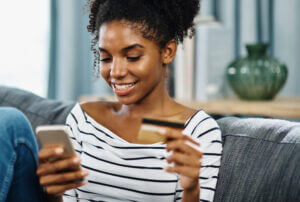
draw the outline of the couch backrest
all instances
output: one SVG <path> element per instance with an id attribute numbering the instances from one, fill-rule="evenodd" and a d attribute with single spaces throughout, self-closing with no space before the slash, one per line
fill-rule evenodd
<path id="1" fill-rule="evenodd" d="M 282 120 L 253 118 L 243 119 L 232 117 L 217 120 L 221 128 L 224 144 L 220 173 L 216 190 L 215 201 L 241 201 L 245 202 L 260 201 L 276 201 L 280 202 L 285 201 L 300 201 L 300 124 Z"/>

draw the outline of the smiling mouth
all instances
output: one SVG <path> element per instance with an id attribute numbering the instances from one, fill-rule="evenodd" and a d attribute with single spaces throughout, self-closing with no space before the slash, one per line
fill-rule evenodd
<path id="1" fill-rule="evenodd" d="M 124 84 L 114 84 L 112 85 L 114 89 L 115 88 L 117 90 L 125 90 L 135 85 L 138 81 L 136 81 L 136 82 Z"/>

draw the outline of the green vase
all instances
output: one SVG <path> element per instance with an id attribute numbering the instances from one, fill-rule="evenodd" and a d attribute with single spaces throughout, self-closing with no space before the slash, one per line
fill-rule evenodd
<path id="1" fill-rule="evenodd" d="M 287 78 L 288 72 L 287 67 L 276 59 L 273 58 L 267 55 L 267 44 L 250 44 L 246 45 L 248 56 L 243 58 L 240 58 L 233 62 L 227 67 L 226 72 L 227 78 L 229 83 L 233 90 L 241 99 L 252 100 L 269 100 L 273 99 L 283 86 Z"/>

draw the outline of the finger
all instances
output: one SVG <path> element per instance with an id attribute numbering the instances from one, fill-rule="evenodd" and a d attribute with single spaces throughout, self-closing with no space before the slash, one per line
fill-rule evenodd
<path id="1" fill-rule="evenodd" d="M 200 143 L 198 142 L 190 136 L 188 135 L 183 134 L 183 139 L 192 143 L 198 146 L 200 146 Z"/>
<path id="2" fill-rule="evenodd" d="M 176 173 L 180 175 L 187 176 L 185 177 L 193 178 L 198 180 L 200 173 L 200 169 L 193 167 L 184 166 L 180 165 L 176 165 L 173 167 L 166 167 L 163 169 L 167 172 L 172 173 Z"/>
<path id="3" fill-rule="evenodd" d="M 40 183 L 42 186 L 46 186 L 58 184 L 64 184 L 69 183 L 73 181 L 76 181 L 81 180 L 89 174 L 88 170 L 82 170 L 81 168 L 81 170 L 73 172 L 69 172 L 58 174 L 54 174 L 43 176 L 40 179 Z"/>
<path id="4" fill-rule="evenodd" d="M 55 185 L 47 186 L 46 188 L 46 192 L 49 194 L 61 194 L 70 189 L 72 189 L 85 185 L 88 181 L 86 180 L 82 182 L 75 182 L 63 185 Z"/>
<path id="5" fill-rule="evenodd" d="M 183 134 L 182 133 L 181 131 L 173 129 L 164 128 L 160 127 L 158 130 L 158 133 L 164 136 L 168 139 L 172 139 L 170 140 L 177 139 L 182 139 L 187 140 L 197 145 L 200 145 L 200 143 L 195 140 L 191 137 L 187 135 Z"/>
<path id="6" fill-rule="evenodd" d="M 180 139 L 178 140 L 176 140 L 168 142 L 167 143 L 166 147 L 167 151 L 173 150 L 174 151 L 179 151 L 185 153 L 187 153 L 191 155 L 194 155 L 201 158 L 203 155 L 203 154 L 200 150 L 199 146 L 195 146 L 191 144 L 188 141 Z"/>
<path id="7" fill-rule="evenodd" d="M 167 162 L 170 163 L 175 163 L 175 165 L 179 164 L 180 165 L 184 165 L 192 167 L 197 167 L 198 169 L 201 168 L 201 158 L 198 157 L 180 153 L 178 152 L 174 152 L 173 154 L 166 158 Z"/>
<path id="8" fill-rule="evenodd" d="M 60 158 L 63 154 L 64 150 L 63 147 L 57 146 L 53 147 L 45 147 L 40 150 L 38 154 L 39 161 L 42 162 L 48 161 L 51 158 Z"/>
<path id="9" fill-rule="evenodd" d="M 42 164 L 41 163 L 39 167 L 37 170 L 37 175 L 41 176 L 49 174 L 52 174 L 60 171 L 69 170 L 77 170 L 80 168 L 80 164 L 81 160 L 78 156 L 74 156 L 74 157 L 64 159 L 55 161 L 56 162 L 50 162 Z"/>

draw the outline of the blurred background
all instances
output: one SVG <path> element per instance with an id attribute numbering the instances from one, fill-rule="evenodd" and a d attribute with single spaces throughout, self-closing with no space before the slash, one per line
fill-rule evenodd
<path id="1" fill-rule="evenodd" d="M 65 100 L 76 100 L 79 96 L 89 94 L 97 94 L 104 95 L 110 92 L 101 80 L 97 80 L 93 73 L 92 66 L 92 54 L 90 50 L 90 37 L 86 28 L 88 24 L 88 17 L 85 0 L 66 0 L 62 1 L 54 0 L 29 0 L 27 1 L 18 0 L 14 1 L 0 1 L 0 20 L 1 28 L 0 39 L 1 43 L 0 50 L 1 57 L 0 62 L 0 85 L 12 86 L 31 91 L 43 97 Z"/>
<path id="2" fill-rule="evenodd" d="M 203 0 L 199 15 L 195 21 L 196 27 L 196 34 L 194 38 L 185 42 L 181 47 L 174 63 L 170 66 L 169 87 L 171 95 L 181 99 L 205 101 L 211 99 L 228 97 L 234 95 L 226 79 L 226 69 L 229 64 L 236 59 L 247 55 L 245 45 L 251 43 L 269 43 L 268 55 L 277 59 L 288 66 L 288 76 L 285 84 L 278 96 L 300 96 L 300 12 L 300 0 Z M 0 23 L 1 27 L 0 40 L 0 85 L 12 86 L 28 90 L 46 98 L 65 100 L 78 100 L 79 97 L 89 95 L 106 96 L 112 93 L 101 78 L 97 79 L 93 73 L 92 62 L 93 58 L 90 49 L 90 37 L 87 31 L 88 17 L 85 0 L 29 0 L 25 1 L 19 0 L 0 2 Z"/>

